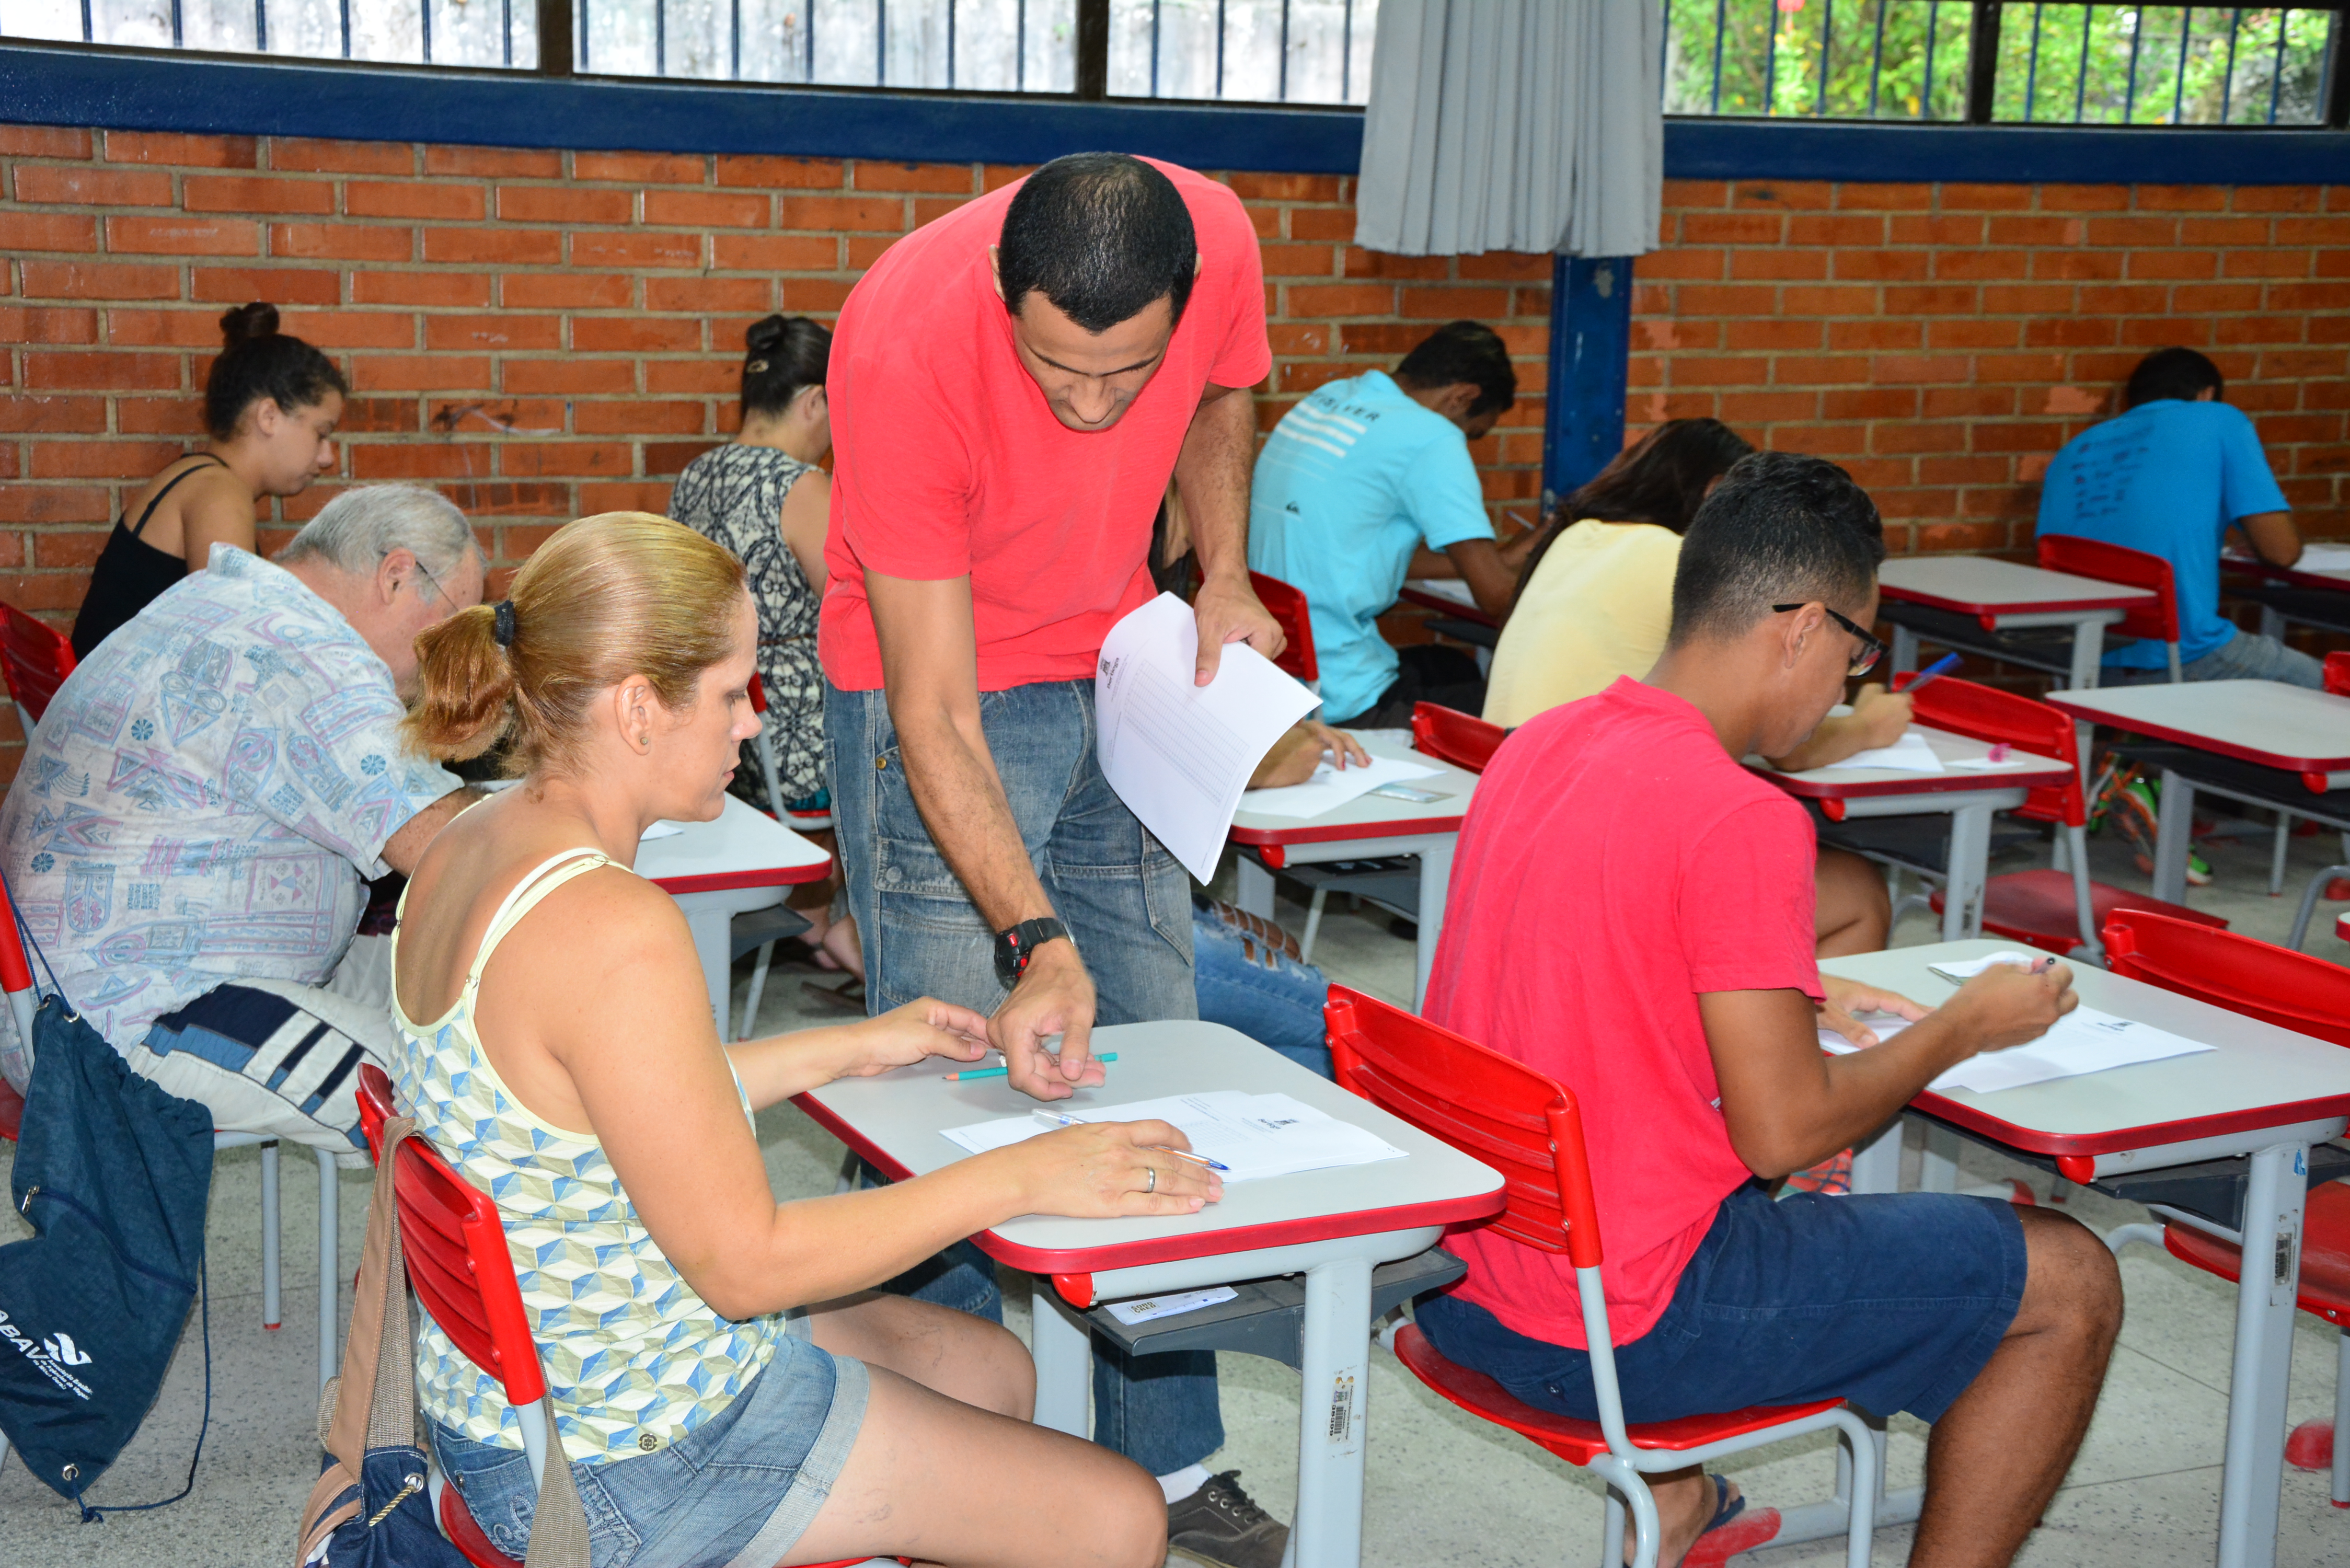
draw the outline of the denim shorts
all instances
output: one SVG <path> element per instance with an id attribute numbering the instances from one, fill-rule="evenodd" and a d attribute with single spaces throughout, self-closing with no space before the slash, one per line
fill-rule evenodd
<path id="1" fill-rule="evenodd" d="M 1996 1350 L 2020 1305 L 2028 1267 L 2022 1225 L 2008 1201 L 1945 1194 L 1792 1195 L 1774 1202 L 1752 1182 L 1730 1196 L 1681 1276 L 1668 1309 L 1646 1335 L 1615 1349 L 1626 1418 L 1637 1423 L 1840 1397 L 1879 1417 L 1905 1410 L 1931 1424 L 1966 1389 Z M 1528 1405 L 1591 1421 L 1598 1417 L 1586 1353 L 1518 1335 L 1482 1307 L 1450 1294 L 1422 1299 L 1414 1314 L 1424 1334 L 1446 1358 L 1487 1374 Z"/>
<path id="2" fill-rule="evenodd" d="M 587 1516 L 592 1568 L 712 1568 L 736 1563 L 772 1568 L 806 1531 L 840 1474 L 859 1431 L 870 1383 L 862 1362 L 831 1355 L 806 1339 L 806 1317 L 794 1316 L 791 1334 L 779 1340 L 773 1359 L 724 1409 L 663 1451 L 570 1468 Z M 525 1452 L 467 1438 L 435 1421 L 431 1424 L 435 1459 L 492 1543 L 515 1560 L 525 1557 L 537 1493 Z"/>

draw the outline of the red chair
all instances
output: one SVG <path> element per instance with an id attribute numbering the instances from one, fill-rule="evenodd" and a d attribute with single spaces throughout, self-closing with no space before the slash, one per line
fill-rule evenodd
<path id="1" fill-rule="evenodd" d="M 1287 642 L 1275 665 L 1297 680 L 1318 691 L 1318 670 L 1307 601 L 1302 592 L 1285 582 L 1253 571 L 1250 573 L 1251 583 L 1260 601 L 1281 627 Z"/>
<path id="2" fill-rule="evenodd" d="M 1423 701 L 1415 703 L 1411 722 L 1414 750 L 1475 774 L 1482 774 L 1508 732 L 1503 727 L 1438 704 Z"/>
<path id="3" fill-rule="evenodd" d="M 28 741 L 52 697 L 78 663 L 68 638 L 13 605 L 0 603 L 0 672 L 18 710 L 24 736 Z"/>
<path id="4" fill-rule="evenodd" d="M 263 1327 L 273 1332 L 281 1326 L 278 1142 L 249 1133 L 215 1129 L 214 1150 L 258 1145 L 261 1154 Z M 317 1149 L 320 1176 L 319 1269 L 320 1300 L 319 1382 L 323 1389 L 337 1362 L 338 1219 L 337 1204 L 339 1188 L 333 1152 Z M 0 888 L 0 991 L 5 993 L 10 1023 L 29 1058 L 38 997 L 27 952 L 19 934 L 13 908 L 5 888 Z M 25 1100 L 4 1079 L 0 1079 L 0 1137 L 15 1141 L 20 1129 Z"/>
<path id="5" fill-rule="evenodd" d="M 426 1312 L 463 1355 L 499 1380 L 518 1420 L 534 1480 L 541 1476 L 550 1449 L 540 1400 L 546 1390 L 501 1218 L 494 1199 L 463 1179 L 421 1137 L 412 1137 L 400 1145 L 394 1178 L 402 1254 L 411 1284 Z M 442 1531 L 474 1568 L 521 1568 L 521 1562 L 499 1552 L 473 1520 L 458 1489 L 442 1485 L 437 1471 L 432 1480 Z M 380 1158 L 383 1123 L 397 1113 L 390 1077 L 372 1064 L 360 1068 L 358 1095 L 361 1127 L 371 1152 Z M 821 1568 L 847 1568 L 874 1560 L 851 1558 Z"/>
<path id="6" fill-rule="evenodd" d="M 2111 631 L 2128 637 L 2158 640 L 2166 644 L 2170 680 L 2177 682 L 2183 679 L 2179 647 L 2180 625 L 2174 574 L 2169 561 L 2149 553 L 2086 538 L 2062 535 L 2041 535 L 2036 541 L 2038 563 L 2043 569 L 2151 590 L 2158 596 L 2155 606 L 2131 609 Z"/>
<path id="7" fill-rule="evenodd" d="M 1333 985 L 1325 1011 L 1340 1085 L 1504 1174 L 1506 1210 L 1492 1222 L 1493 1233 L 1544 1252 L 1568 1255 L 1575 1272 L 1600 1420 L 1585 1421 L 1544 1411 L 1517 1400 L 1489 1377 L 1444 1359 L 1414 1325 L 1399 1329 L 1393 1346 L 1399 1360 L 1435 1392 L 1469 1412 L 1519 1433 L 1554 1455 L 1599 1474 L 1609 1485 L 1602 1561 L 1619 1562 L 1625 1508 L 1630 1506 L 1638 1541 L 1633 1568 L 1652 1568 L 1659 1557 L 1658 1518 L 1643 1476 L 1832 1427 L 1842 1430 L 1852 1459 L 1847 1562 L 1855 1568 L 1869 1563 L 1878 1453 L 1869 1428 L 1839 1399 L 1638 1424 L 1626 1422 L 1618 1391 L 1601 1273 L 1602 1245 L 1579 1112 L 1575 1095 L 1533 1069 L 1418 1017 L 1345 987 Z M 1734 1523 L 1744 1543 L 1721 1543 L 1733 1552 L 1761 1545 L 1777 1532 L 1776 1513 L 1759 1510 L 1764 1534 Z"/>
<path id="8" fill-rule="evenodd" d="M 2225 930 L 2227 920 L 2090 879 L 2085 848 L 2086 799 L 2077 761 L 2077 732 L 2071 719 L 2044 703 L 1954 677 L 1943 677 L 1917 690 L 1913 701 L 1917 722 L 1975 739 L 2061 760 L 2068 766 L 2065 784 L 2035 788 L 2012 814 L 2022 820 L 2058 824 L 2068 849 L 2069 871 L 2052 868 L 2010 873 L 1988 879 L 1981 922 L 1984 930 L 2064 956 L 2085 948 L 2093 962 L 2097 955 L 2097 931 L 2116 909 L 2150 909 L 2188 921 Z M 1937 913 L 1943 908 L 1944 893 L 1938 889 L 1931 901 Z"/>
<path id="9" fill-rule="evenodd" d="M 2104 931 L 2110 971 L 2350 1048 L 2350 970 L 2244 936 L 2128 908 L 2113 913 Z M 2340 1328 L 2331 1459 L 2331 1500 L 2336 1508 L 2350 1508 L 2350 1183 L 2336 1180 L 2311 1186 L 2305 1207 L 2298 1305 Z M 2132 1240 L 2158 1243 L 2185 1262 L 2232 1282 L 2240 1277 L 2241 1246 L 2235 1237 L 2214 1233 L 2207 1222 L 2160 1206 L 2152 1207 L 2165 1224 L 2123 1226 L 2106 1237 L 2115 1251 Z M 2295 1431 L 2288 1453 L 2306 1468 L 2324 1468 L 2324 1422 L 2309 1422 Z"/>

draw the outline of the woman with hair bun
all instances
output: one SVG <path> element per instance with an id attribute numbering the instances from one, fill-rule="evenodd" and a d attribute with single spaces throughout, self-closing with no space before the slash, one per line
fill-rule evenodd
<path id="1" fill-rule="evenodd" d="M 257 302 L 227 310 L 220 319 L 224 346 L 207 373 L 203 418 L 210 440 L 206 449 L 175 459 L 155 476 L 117 520 L 98 559 L 70 638 L 77 658 L 86 658 L 104 639 L 187 574 L 203 569 L 214 543 L 256 550 L 256 508 L 260 497 L 297 495 L 336 462 L 332 436 L 343 411 L 348 385 L 332 360 L 307 342 L 278 331 L 278 313 L 272 305 Z"/>
<path id="2" fill-rule="evenodd" d="M 393 952 L 397 1095 L 422 1137 L 498 1202 L 554 1400 L 556 1426 L 587 1511 L 591 1562 L 800 1563 L 879 1555 L 957 1564 L 1157 1568 L 1167 1552 L 1165 1498 L 1150 1474 L 1108 1449 L 1030 1424 L 1035 1373 L 1020 1344 L 995 1324 L 872 1289 L 959 1240 L 1022 1213 L 1102 1216 L 1191 1214 L 1222 1195 L 1213 1173 L 1176 1157 L 1185 1140 L 1163 1121 L 1070 1127 L 888 1187 L 777 1204 L 770 1189 L 751 1115 L 806 1088 L 942 1057 L 972 1062 L 987 1049 L 983 1016 L 928 997 L 857 1023 L 721 1045 L 689 931 L 673 900 L 631 871 L 642 832 L 658 819 L 712 820 L 757 721 L 748 702 L 759 627 L 741 562 L 686 527 L 639 513 L 573 522 L 531 556 L 504 602 L 462 611 L 419 637 L 421 696 L 407 722 L 415 743 L 443 760 L 481 754 L 503 738 L 521 784 L 459 815 L 430 845 L 406 892 Z M 501 1551 L 523 1557 L 538 1495 L 502 1388 L 427 1322 L 419 1338 L 420 1396 L 440 1464 Z M 1040 1496 L 1083 1498 L 1082 1508 L 1038 1511 Z"/>
<path id="3" fill-rule="evenodd" d="M 758 669 L 768 705 L 765 721 L 779 774 L 772 796 L 754 750 L 746 747 L 733 791 L 764 811 L 776 797 L 796 814 L 822 812 L 831 805 L 822 766 L 824 677 L 816 652 L 818 608 L 827 583 L 825 551 L 831 492 L 830 477 L 819 465 L 831 449 L 829 409 L 825 384 L 832 333 L 810 318 L 770 315 L 749 327 L 740 384 L 740 427 L 734 442 L 701 454 L 686 466 L 672 492 L 670 515 L 730 550 L 743 565 L 759 618 Z M 806 939 L 820 966 L 864 973 L 855 921 L 834 907 L 837 875 L 833 879 L 795 890 L 791 906 L 812 923 Z M 810 992 L 861 1007 L 860 990 L 825 991 L 811 984 Z M 813 836 L 830 848 L 829 834 L 820 829 Z"/>

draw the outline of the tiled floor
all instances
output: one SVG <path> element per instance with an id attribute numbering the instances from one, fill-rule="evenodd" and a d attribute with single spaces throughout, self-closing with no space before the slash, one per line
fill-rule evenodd
<path id="1" fill-rule="evenodd" d="M 314 1295 L 301 1287 L 316 1214 L 309 1162 L 286 1162 L 285 1328 L 259 1330 L 256 1156 L 247 1149 L 219 1159 L 210 1220 L 212 1421 L 193 1495 L 171 1509 L 87 1525 L 15 1462 L 0 1469 L 0 1567 L 105 1568 L 170 1562 L 177 1568 L 284 1564 L 291 1550 L 296 1514 L 316 1472 Z M 2144 1247 L 2124 1259 L 2129 1316 L 2092 1433 L 2070 1480 L 2021 1560 L 2027 1564 L 2165 1568 L 2212 1560 L 2233 1290 Z M 1456 1411 L 1374 1352 L 1365 1563 L 1380 1568 L 1471 1562 L 1497 1568 L 1593 1562 L 1601 1515 L 1597 1487 L 1525 1443 Z M 1240 1469 L 1255 1495 L 1284 1517 L 1294 1492 L 1298 1378 L 1285 1367 L 1246 1356 L 1222 1358 L 1227 1447 L 1211 1463 Z M 203 1355 L 192 1320 L 167 1386 L 136 1441 L 94 1491 L 101 1501 L 140 1502 L 176 1492 L 184 1478 L 205 1397 Z M 2227 915 L 2246 933 L 2281 940 L 2309 871 L 2334 858 L 2333 839 L 2295 840 L 2287 898 L 2266 898 L 2267 838 L 2207 846 L 2219 879 L 2189 900 Z M 1397 1001 L 1409 1001 L 1411 948 L 1372 918 L 1333 914 L 1317 956 L 1333 978 Z M 2287 1470 L 2278 1562 L 2288 1568 L 2350 1563 L 2350 1513 L 2328 1508 L 2321 1474 Z M 785 1106 L 763 1116 L 759 1131 L 778 1194 L 829 1191 L 838 1146 Z M 1797 1503 L 1824 1494 L 1833 1475 L 1825 1439 L 1752 1453 L 1725 1467 L 1759 1503 Z M 2303 1315 L 2296 1345 L 2291 1414 L 2297 1422 L 2331 1409 L 2334 1346 L 2332 1330 Z M 831 1021 L 842 1015 L 803 999 L 796 977 L 778 975 L 762 1020 L 771 1029 Z M 366 1177 L 348 1172 L 342 1190 L 346 1270 L 356 1265 Z M 1895 1484 L 1916 1480 L 1923 1430 L 1905 1419 L 1894 1430 Z M 1764 1551 L 1742 1561 L 1769 1565 L 1842 1562 L 1835 1542 Z M 2075 1195 L 2073 1210 L 2101 1231 L 2138 1213 L 2092 1194 Z M 2145 884 L 2113 846 L 2096 846 L 2099 872 L 2123 887 Z M 1972 1150 L 1964 1168 L 1983 1180 L 2028 1172 Z M 1887 1529 L 1877 1537 L 1877 1561 L 1901 1562 L 1910 1532 Z M 2309 948 L 2333 960 L 2350 954 L 2331 934 L 2331 904 Z M 1912 918 L 1897 935 L 1903 943 L 1932 940 L 1927 920 Z M 1014 1283 L 1010 1315 L 1024 1333 L 1026 1297 Z M 0 1241 L 22 1234 L 13 1218 L 0 1221 Z"/>

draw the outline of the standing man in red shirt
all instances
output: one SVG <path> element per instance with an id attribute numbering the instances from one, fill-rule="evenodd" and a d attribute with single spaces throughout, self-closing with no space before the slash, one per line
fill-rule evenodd
<path id="1" fill-rule="evenodd" d="M 1087 1044 L 1094 1024 L 1196 1017 L 1188 876 L 1106 784 L 1096 755 L 1094 669 L 1107 630 L 1152 595 L 1148 552 L 1156 511 L 1171 476 L 1185 501 L 1203 581 L 1195 604 L 1202 683 L 1232 640 L 1277 654 L 1282 637 L 1247 581 L 1245 530 L 1254 425 L 1249 389 L 1271 369 L 1256 235 L 1231 191 L 1183 168 L 1107 153 L 1066 156 L 921 228 L 892 246 L 854 288 L 838 319 L 827 383 L 837 456 L 818 649 L 827 675 L 827 752 L 846 884 L 865 946 L 870 1009 L 930 993 L 985 1012 L 1015 1086 L 1047 1101 L 1103 1079 Z M 1223 1443 L 1211 1354 L 1097 1359 L 1095 1437 L 1161 1477 L 1175 1548 L 1231 1568 L 1276 1568 L 1286 1535 L 1226 1477 L 1210 1478 L 1199 1462 Z M 999 1307 L 985 1262 L 945 1256 L 919 1293 L 993 1316 Z"/>
<path id="2" fill-rule="evenodd" d="M 2033 1040 L 2074 1003 L 2064 968 L 1993 968 L 1929 1014 L 1912 1002 L 1822 976 L 1814 957 L 1814 838 L 1804 811 L 1739 760 L 1792 752 L 1884 649 L 1871 634 L 1882 528 L 1874 504 L 1840 468 L 1817 458 L 1762 452 L 1740 461 L 1695 516 L 1679 558 L 1667 650 L 1649 675 L 1543 713 L 1512 734 L 1482 777 L 1461 836 L 1427 1016 L 1560 1081 L 1580 1100 L 1607 1251 L 1602 1274 L 1625 1414 L 1636 1423 L 1839 1397 L 1883 1417 L 1906 1409 L 1933 1426 L 1912 1564 L 1986 1568 L 2009 1562 L 2064 1476 L 2094 1408 L 2123 1311 L 2117 1271 L 2100 1239 L 2060 1211 L 1941 1193 L 1771 1199 L 1762 1185 L 1867 1139 L 1936 1075 L 1974 1054 Z M 1542 1408 L 1595 1420 L 1594 1386 L 1572 1265 L 1485 1231 L 1449 1239 L 1469 1267 L 1458 1288 L 1419 1303 L 1417 1323 L 1440 1351 Z M 1654 1481 L 1667 1565 L 1742 1506 L 1734 1490 L 1693 1468 Z M 1918 1021 L 1881 1043 L 1850 1016 L 1878 1008 Z M 1869 1050 L 1832 1058 L 1816 1044 L 1823 1016 Z"/>

